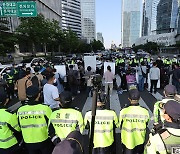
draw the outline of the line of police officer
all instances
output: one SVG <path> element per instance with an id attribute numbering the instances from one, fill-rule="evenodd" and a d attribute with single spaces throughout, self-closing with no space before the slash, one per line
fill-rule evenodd
<path id="1" fill-rule="evenodd" d="M 52 142 L 55 145 L 66 138 L 69 133 L 78 129 L 82 133 L 85 127 L 90 130 L 91 118 L 91 111 L 87 112 L 83 121 L 82 115 L 80 112 L 74 109 L 68 108 L 68 104 L 73 100 L 69 93 L 62 93 L 60 96 L 63 107 L 60 109 L 53 112 L 48 106 L 42 104 L 39 100 L 40 95 L 38 87 L 30 86 L 26 91 L 28 99 L 27 103 L 18 109 L 17 113 L 12 113 L 4 108 L 3 104 L 6 100 L 6 96 L 0 95 L 1 108 L 0 111 L 0 153 L 5 154 L 14 154 L 18 150 L 21 139 L 19 133 L 22 132 L 22 138 L 29 153 L 34 154 L 40 152 L 43 154 L 50 154 L 53 149 Z M 143 153 L 144 149 L 146 131 L 149 120 L 149 115 L 148 110 L 140 106 L 139 103 L 140 95 L 137 89 L 129 91 L 129 99 L 131 103 L 120 111 L 119 123 L 116 113 L 111 110 L 106 110 L 104 102 L 103 95 L 99 97 L 97 107 L 98 105 L 95 124 L 94 139 L 94 147 L 93 154 L 100 154 L 98 153 L 106 154 L 115 153 L 112 147 L 114 139 L 115 128 L 120 127 L 121 131 L 121 137 L 123 153 Z M 180 105 L 175 100 L 171 100 L 166 103 L 158 103 L 162 105 L 154 105 L 159 107 L 159 110 L 163 112 L 162 116 L 163 116 L 165 120 L 159 123 L 162 127 L 150 135 L 150 140 L 147 145 L 145 152 L 150 153 L 168 153 L 170 149 L 180 144 L 180 123 Z M 170 91 L 168 95 L 176 94 L 175 89 L 166 87 Z M 156 139 L 158 135 L 157 139 L 162 141 L 163 145 L 155 143 Z M 161 113 L 155 111 L 155 117 L 159 117 L 156 115 Z M 165 88 L 166 93 L 167 95 L 167 90 Z"/>

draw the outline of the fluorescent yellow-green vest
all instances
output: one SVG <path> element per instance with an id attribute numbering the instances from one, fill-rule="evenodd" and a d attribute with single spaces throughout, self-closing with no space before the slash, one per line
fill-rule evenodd
<path id="1" fill-rule="evenodd" d="M 121 139 L 123 144 L 129 149 L 133 149 L 138 145 L 140 145 L 144 143 L 145 141 L 146 130 L 148 121 L 149 121 L 149 115 L 148 110 L 142 107 L 138 106 L 130 106 L 125 108 L 120 111 L 120 116 L 119 121 L 121 129 Z"/>
<path id="2" fill-rule="evenodd" d="M 173 100 L 175 99 L 167 98 L 165 99 L 164 99 L 161 101 L 159 101 L 154 104 L 154 108 L 153 112 L 154 116 L 154 121 L 155 123 L 164 122 L 164 120 L 163 115 L 164 115 L 163 111 L 160 107 L 161 104 L 164 104 L 171 100 Z"/>
<path id="3" fill-rule="evenodd" d="M 180 129 L 168 128 L 167 129 L 168 135 L 166 135 L 164 139 L 163 134 L 155 134 L 154 137 L 151 133 L 149 136 L 149 140 L 145 148 L 144 154 L 158 154 L 156 153 L 163 154 L 171 154 L 171 151 L 173 147 L 178 147 L 180 144 Z"/>
<path id="4" fill-rule="evenodd" d="M 84 125 L 82 116 L 81 112 L 78 111 L 74 109 L 59 109 L 61 110 L 54 111 L 51 116 L 49 121 L 49 125 L 51 122 L 55 130 L 56 135 L 62 140 L 66 138 L 70 132 L 71 133 L 73 131 L 78 130 L 82 133 L 84 129 Z"/>
<path id="5" fill-rule="evenodd" d="M 5 149 L 9 148 L 16 144 L 17 144 L 17 140 L 14 136 L 12 131 L 9 129 L 8 125 L 9 125 L 15 129 L 15 130 L 20 131 L 16 114 L 12 114 L 6 111 L 6 109 L 0 109 L 0 148 Z"/>
<path id="6" fill-rule="evenodd" d="M 8 74 L 7 75 L 7 80 L 6 78 L 7 82 L 8 83 L 10 84 L 13 83 L 13 76 L 12 76 Z"/>
<path id="7" fill-rule="evenodd" d="M 52 112 L 50 108 L 48 106 L 40 104 L 36 105 L 27 105 L 20 107 L 17 113 L 20 125 L 22 132 L 23 138 L 26 144 L 27 143 L 36 143 L 44 141 L 48 138 L 48 126 L 47 128 L 48 123 L 45 118 L 45 116 L 49 119 Z"/>
<path id="8" fill-rule="evenodd" d="M 113 131 L 114 127 L 113 129 L 114 123 L 118 128 L 118 120 L 117 116 L 115 112 L 111 110 L 96 110 L 95 126 L 94 135 L 94 148 L 101 148 L 111 146 L 114 141 Z M 85 125 L 86 126 L 89 121 L 90 126 L 91 124 L 91 111 L 90 111 L 86 113 L 84 121 Z"/>

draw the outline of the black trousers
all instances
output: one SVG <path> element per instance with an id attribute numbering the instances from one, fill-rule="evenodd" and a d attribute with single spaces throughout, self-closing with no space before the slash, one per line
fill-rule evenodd
<path id="1" fill-rule="evenodd" d="M 19 151 L 19 146 L 17 144 L 7 149 L 1 149 L 0 147 L 0 154 L 18 154 L 19 153 L 18 149 Z"/>
<path id="2" fill-rule="evenodd" d="M 154 89 L 155 94 L 157 91 L 157 86 L 158 80 L 151 80 L 150 92 L 152 93 L 153 87 Z"/>
<path id="3" fill-rule="evenodd" d="M 110 147 L 100 148 L 94 148 L 92 154 L 114 154 L 114 152 L 112 150 L 112 146 L 108 146 Z"/>
<path id="4" fill-rule="evenodd" d="M 123 154 L 143 154 L 144 150 L 144 144 L 139 145 L 134 148 L 135 149 L 128 149 L 123 143 L 122 146 L 122 150 Z"/>

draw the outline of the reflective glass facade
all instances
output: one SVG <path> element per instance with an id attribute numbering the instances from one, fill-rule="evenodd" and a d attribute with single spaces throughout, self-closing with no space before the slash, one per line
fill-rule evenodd
<path id="1" fill-rule="evenodd" d="M 81 1 L 79 0 L 62 0 L 62 28 L 65 29 L 70 29 L 77 34 L 80 39 L 81 37 L 81 31 L 82 33 L 81 26 Z"/>
<path id="2" fill-rule="evenodd" d="M 143 12 L 142 14 L 143 8 L 143 0 L 122 0 L 122 46 L 125 47 L 131 47 L 140 36 L 141 38 L 142 30 L 141 32 L 142 26 L 142 18 Z"/>
<path id="3" fill-rule="evenodd" d="M 177 21 L 178 15 L 178 1 L 180 0 L 145 0 L 144 14 L 143 27 L 143 36 L 161 34 L 166 33 L 170 33 L 177 29 L 177 25 L 178 25 Z"/>
<path id="4" fill-rule="evenodd" d="M 95 39 L 96 39 L 96 30 L 95 26 L 96 28 L 95 15 L 95 0 L 81 0 L 82 22 L 82 38 L 87 40 L 88 44 L 89 43 Z"/>

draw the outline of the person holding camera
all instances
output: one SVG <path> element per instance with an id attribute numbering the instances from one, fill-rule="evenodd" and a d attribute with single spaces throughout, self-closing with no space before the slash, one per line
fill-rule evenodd
<path id="1" fill-rule="evenodd" d="M 117 128 L 119 124 L 118 121 L 118 119 L 116 113 L 112 110 L 107 110 L 105 107 L 105 95 L 101 94 L 98 94 L 97 103 L 96 115 L 95 120 L 95 124 L 94 129 L 95 127 L 94 134 L 94 139 L 93 144 L 94 142 L 93 154 L 113 154 L 113 148 L 114 138 L 115 128 Z M 85 127 L 86 129 L 90 130 L 91 126 L 92 115 L 92 111 L 88 111 L 85 115 L 84 121 Z"/>
<path id="2" fill-rule="evenodd" d="M 149 140 L 146 146 L 144 153 L 147 154 L 155 154 L 159 153 L 160 154 L 179 153 L 180 149 L 179 144 L 180 146 L 180 104 L 177 102 L 173 100 L 169 100 L 164 106 L 163 111 L 163 116 L 165 120 L 163 125 L 157 129 L 157 125 L 154 127 L 156 127 L 154 130 L 156 131 L 149 135 Z"/>
<path id="3" fill-rule="evenodd" d="M 76 130 L 80 130 L 81 134 L 84 130 L 84 126 L 83 119 L 81 112 L 78 111 L 70 107 L 72 100 L 72 94 L 69 92 L 65 91 L 60 94 L 60 100 L 62 104 L 62 108 L 53 112 L 49 120 L 49 136 L 50 136 L 52 141 L 55 145 L 62 141 L 67 137 L 69 133 Z"/>

